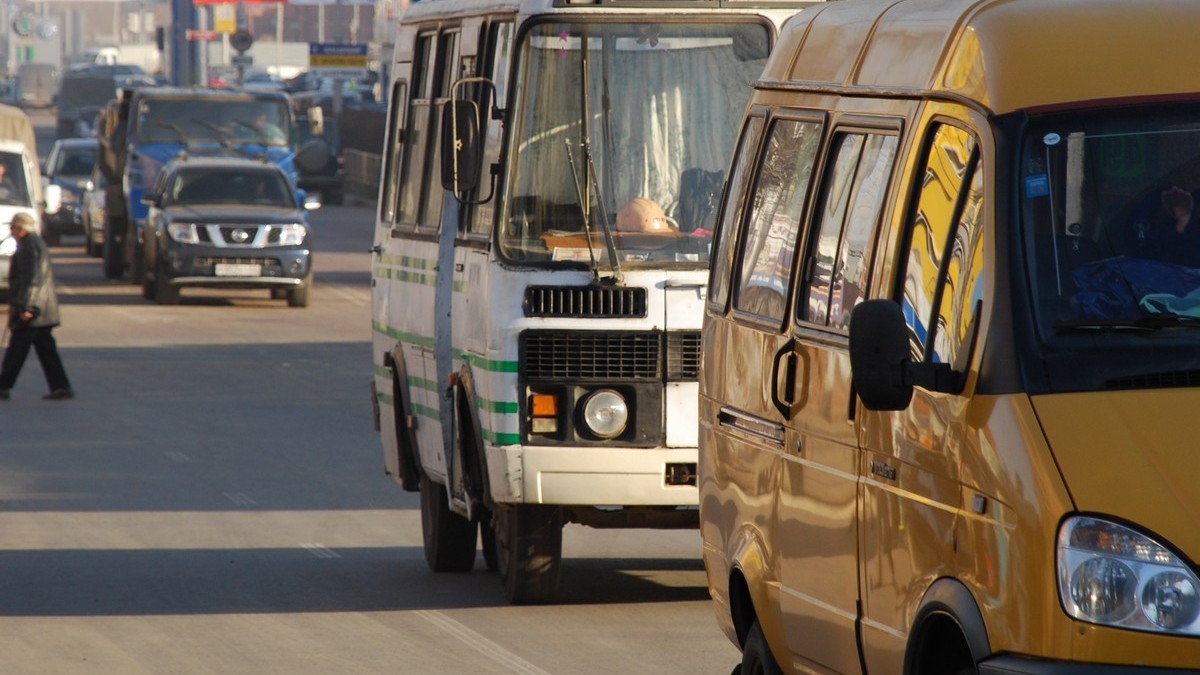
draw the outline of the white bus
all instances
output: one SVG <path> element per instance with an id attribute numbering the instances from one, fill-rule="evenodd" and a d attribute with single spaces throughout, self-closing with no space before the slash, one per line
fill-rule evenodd
<path id="1" fill-rule="evenodd" d="M 724 174 L 751 88 L 762 69 L 781 22 L 805 4 L 688 0 L 432 0 L 412 4 L 397 25 L 373 257 L 373 402 L 387 473 L 407 491 L 420 491 L 425 557 L 434 572 L 472 570 L 481 533 L 483 558 L 503 579 L 506 596 L 514 604 L 552 601 L 558 584 L 563 526 L 697 528 L 697 374 L 711 235 Z"/>

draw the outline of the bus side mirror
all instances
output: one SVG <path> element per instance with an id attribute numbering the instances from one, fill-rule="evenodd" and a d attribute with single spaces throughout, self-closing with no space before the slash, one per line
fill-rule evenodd
<path id="1" fill-rule="evenodd" d="M 457 196 L 475 189 L 479 183 L 482 166 L 482 159 L 479 135 L 479 108 L 475 102 L 466 100 L 453 100 L 445 104 L 442 115 L 441 180 L 443 188 L 452 192 Z"/>
<path id="2" fill-rule="evenodd" d="M 877 299 L 861 302 L 852 311 L 849 328 L 849 347 L 853 387 L 868 410 L 904 410 L 909 404 L 913 394 L 913 384 L 904 382 L 903 371 L 911 359 L 907 327 L 900 304 L 890 300 Z"/>

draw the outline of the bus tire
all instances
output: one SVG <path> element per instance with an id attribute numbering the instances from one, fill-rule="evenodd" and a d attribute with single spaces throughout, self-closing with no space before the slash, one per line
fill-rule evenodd
<path id="1" fill-rule="evenodd" d="M 446 488 L 423 475 L 420 482 L 422 531 L 426 562 L 432 572 L 469 572 L 473 567 L 476 554 L 476 524 L 451 511 L 449 507 Z"/>
<path id="2" fill-rule="evenodd" d="M 492 514 L 496 538 L 497 560 L 507 600 L 513 604 L 539 604 L 553 601 L 557 591 L 561 561 L 563 515 L 561 507 L 545 505 L 498 505 Z"/>
<path id="3" fill-rule="evenodd" d="M 782 675 L 782 671 L 770 649 L 759 623 L 756 619 L 751 627 L 742 650 L 743 658 L 740 671 L 742 675 Z"/>

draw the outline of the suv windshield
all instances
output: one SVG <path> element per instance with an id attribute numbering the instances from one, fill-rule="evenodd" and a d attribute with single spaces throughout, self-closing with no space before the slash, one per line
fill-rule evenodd
<path id="1" fill-rule="evenodd" d="M 605 229 L 609 228 L 620 267 L 707 266 L 711 230 L 724 172 L 752 83 L 763 69 L 769 49 L 769 31 L 763 24 L 706 22 L 702 23 L 544 23 L 526 33 L 518 50 L 517 99 L 510 115 L 512 146 L 504 212 L 498 227 L 500 254 L 520 264 L 590 263 L 593 257 L 602 269 L 610 268 Z"/>
<path id="2" fill-rule="evenodd" d="M 295 202 L 283 174 L 272 171 L 239 171 L 235 169 L 196 169 L 179 171 L 168 180 L 164 196 L 164 206 L 231 204 L 295 208 Z"/>

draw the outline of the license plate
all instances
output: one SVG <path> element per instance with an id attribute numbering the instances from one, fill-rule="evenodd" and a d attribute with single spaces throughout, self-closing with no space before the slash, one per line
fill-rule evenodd
<path id="1" fill-rule="evenodd" d="M 218 263 L 214 265 L 214 274 L 217 276 L 242 277 L 254 277 L 261 276 L 262 269 L 261 265 L 250 264 Z"/>

